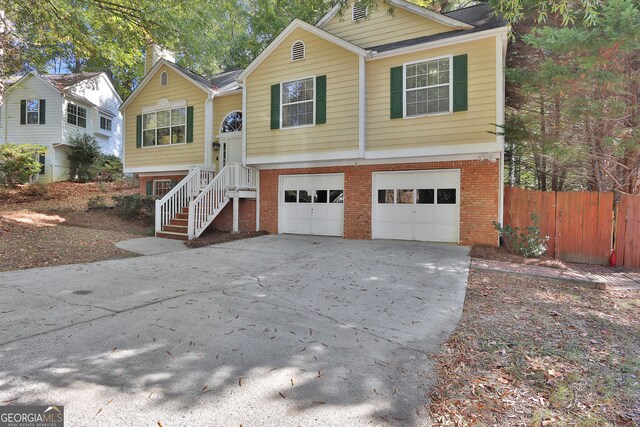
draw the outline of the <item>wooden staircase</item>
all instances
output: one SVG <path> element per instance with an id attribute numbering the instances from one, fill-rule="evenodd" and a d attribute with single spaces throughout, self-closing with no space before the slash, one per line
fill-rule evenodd
<path id="1" fill-rule="evenodd" d="M 166 238 L 178 240 L 188 240 L 188 219 L 189 207 L 183 207 L 181 212 L 175 214 L 175 218 L 171 219 L 168 225 L 163 225 L 162 230 L 156 233 L 156 236 Z"/>

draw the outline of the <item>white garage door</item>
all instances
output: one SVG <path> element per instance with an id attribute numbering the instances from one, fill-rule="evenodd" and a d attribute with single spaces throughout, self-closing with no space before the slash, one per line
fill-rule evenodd
<path id="1" fill-rule="evenodd" d="M 435 171 L 388 172 L 373 173 L 373 238 L 447 242 L 459 242 L 459 170 L 441 170 Z"/>
<path id="2" fill-rule="evenodd" d="M 344 201 L 344 179 L 343 174 L 319 174 L 317 175 L 290 175 L 281 177 L 280 186 L 280 231 L 283 233 L 343 236 Z"/>

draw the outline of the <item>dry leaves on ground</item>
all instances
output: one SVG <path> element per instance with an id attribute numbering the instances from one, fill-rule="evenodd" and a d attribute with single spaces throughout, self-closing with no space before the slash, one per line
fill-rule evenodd
<path id="1" fill-rule="evenodd" d="M 578 287 L 568 283 L 544 281 L 501 274 L 471 271 L 463 317 L 455 332 L 445 345 L 443 354 L 438 356 L 439 385 L 432 394 L 431 415 L 435 425 L 448 426 L 486 425 L 583 426 L 615 425 L 634 426 L 640 423 L 640 321 L 640 297 L 638 293 L 614 294 Z"/>

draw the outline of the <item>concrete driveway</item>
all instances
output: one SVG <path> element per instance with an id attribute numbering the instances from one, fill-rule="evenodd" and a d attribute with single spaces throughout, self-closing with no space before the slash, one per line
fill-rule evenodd
<path id="1" fill-rule="evenodd" d="M 267 236 L 187 251 L 127 259 L 6 273 L 0 274 L 0 404 L 64 404 L 67 426 L 123 425 L 174 426 L 387 425 L 429 425 L 425 407 L 434 378 L 430 355 L 453 330 L 462 312 L 469 262 L 466 248 L 449 245 L 388 241 L 353 241 L 331 238 L 292 236 Z"/>

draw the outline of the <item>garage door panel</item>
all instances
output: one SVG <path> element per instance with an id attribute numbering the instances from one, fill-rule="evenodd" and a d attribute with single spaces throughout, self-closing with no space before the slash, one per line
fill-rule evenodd
<path id="1" fill-rule="evenodd" d="M 373 238 L 380 238 L 412 240 L 457 242 L 459 234 L 459 170 L 426 170 L 424 171 L 398 172 L 373 172 Z"/>
<path id="2" fill-rule="evenodd" d="M 344 210 L 343 205 L 344 179 L 342 174 L 318 174 L 316 175 L 290 175 L 282 177 L 280 189 L 280 204 L 282 224 L 280 231 L 286 233 L 343 236 L 343 226 Z"/>

